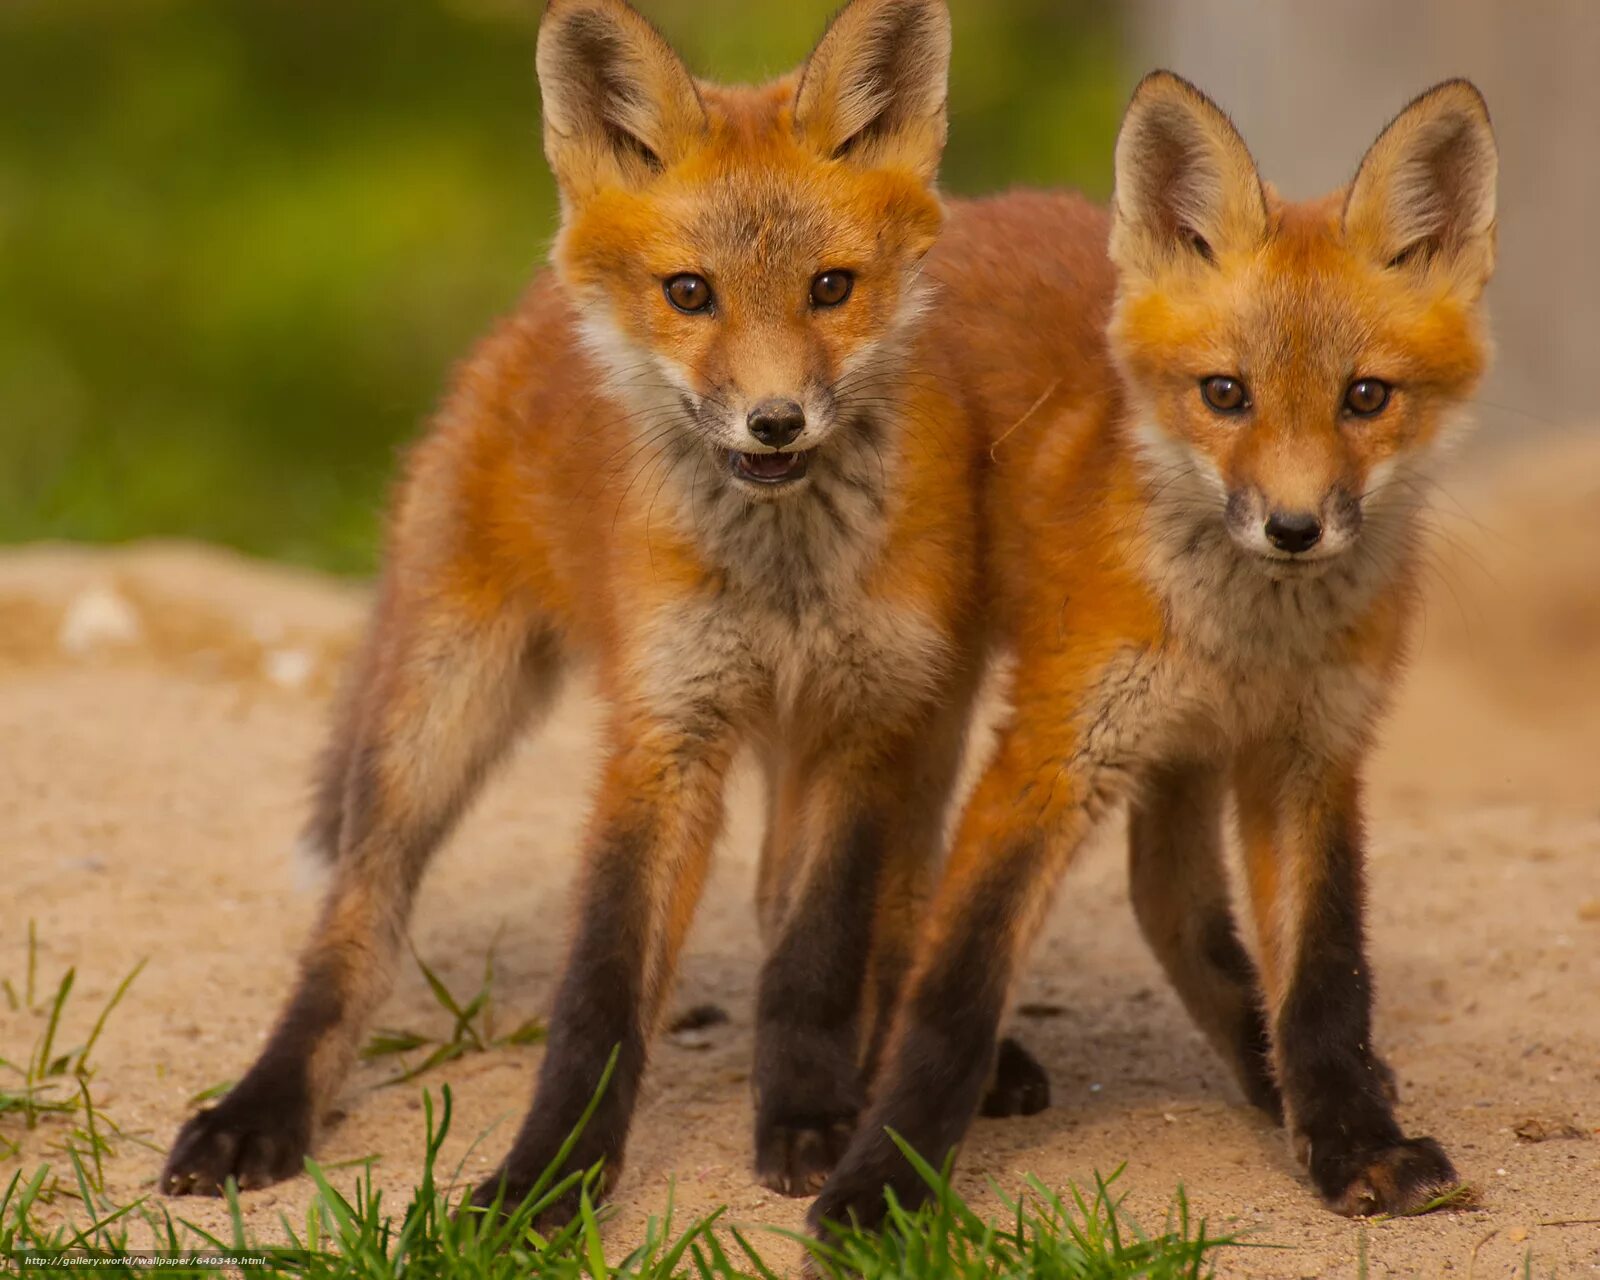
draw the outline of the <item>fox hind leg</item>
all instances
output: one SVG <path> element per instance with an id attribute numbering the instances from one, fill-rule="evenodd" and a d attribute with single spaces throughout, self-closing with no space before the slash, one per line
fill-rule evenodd
<path id="1" fill-rule="evenodd" d="M 893 808 L 873 924 L 863 1074 L 869 1082 L 874 1077 L 914 955 L 918 932 L 932 894 L 932 888 L 944 851 L 951 806 L 981 672 L 968 663 L 955 673 L 923 726 L 907 737 L 886 763 L 887 790 L 883 800 Z"/>
<path id="2" fill-rule="evenodd" d="M 1193 1019 L 1234 1072 L 1248 1100 L 1278 1121 L 1282 1120 L 1282 1101 L 1272 1068 L 1264 998 L 1256 965 L 1241 942 L 1229 893 L 1221 843 L 1224 778 L 1220 771 L 1199 764 L 1170 764 L 1151 769 L 1130 811 L 1130 894 L 1140 929 Z"/>
<path id="3" fill-rule="evenodd" d="M 886 1186 L 905 1206 L 919 1204 L 929 1190 L 887 1134 L 890 1129 L 936 1167 L 944 1161 L 978 1111 L 997 1060 L 997 1036 L 1012 981 L 1042 920 L 1054 885 L 1092 823 L 1094 777 L 1058 779 L 1059 748 L 1049 742 L 1043 750 L 1004 740 L 969 803 L 919 937 L 919 953 L 899 1006 L 872 1101 L 847 1150 L 807 1216 L 811 1229 L 851 1220 L 875 1229 L 886 1214 Z"/>
<path id="4" fill-rule="evenodd" d="M 1046 1109 L 1050 1102 L 1049 1078 L 1044 1068 L 1016 1038 L 1007 1036 L 999 1039 L 992 1075 L 980 1107 L 980 1115 L 991 1118 L 1005 1118 L 1034 1115 Z"/>
<path id="5" fill-rule="evenodd" d="M 969 675 L 959 678 L 915 731 L 886 735 L 886 741 L 844 740 L 830 732 L 825 743 L 777 758 L 771 774 L 770 830 L 763 852 L 763 912 L 769 950 L 759 985 L 756 1070 L 756 1173 L 763 1183 L 787 1195 L 815 1192 L 844 1151 L 868 1093 L 907 975 L 943 842 L 944 822 L 961 757 L 976 680 Z M 996 1114 L 1032 1113 L 1047 1103 L 1049 1086 L 1041 1068 L 1014 1042 L 999 1064 Z"/>
<path id="6" fill-rule="evenodd" d="M 387 994 L 417 885 L 430 857 L 510 737 L 554 686 L 559 664 L 554 635 L 509 609 L 492 618 L 454 613 L 434 602 L 427 611 L 405 609 L 391 593 L 382 599 L 354 686 L 335 729 L 313 822 L 323 839 L 337 830 L 339 853 L 318 923 L 302 956 L 297 986 L 256 1063 L 216 1106 L 192 1116 L 178 1133 L 159 1182 L 166 1194 L 220 1194 L 228 1176 L 248 1190 L 300 1173 L 320 1116 L 332 1100 L 355 1055 L 368 1019 Z M 332 796 L 343 791 L 336 819 Z"/>
<path id="7" fill-rule="evenodd" d="M 753 1082 L 756 1099 L 756 1173 L 764 1184 L 788 1196 L 815 1192 L 845 1147 L 865 1098 L 860 1063 L 863 1018 L 874 918 L 889 832 L 889 813 L 876 796 L 862 795 L 836 778 L 810 775 L 800 818 L 788 833 L 796 848 L 782 852 L 790 872 L 782 910 L 772 922 L 769 949 L 758 984 L 756 1046 Z"/>
<path id="8" fill-rule="evenodd" d="M 897 785 L 900 812 L 891 831 L 874 925 L 863 1077 L 869 1086 L 875 1077 L 914 954 L 918 930 L 925 915 L 945 844 L 948 820 L 978 686 L 977 675 L 970 670 L 958 677 L 926 728 L 907 743 L 903 782 Z M 1015 1037 L 1001 1038 L 980 1112 L 991 1119 L 1033 1115 L 1049 1106 L 1049 1079 L 1043 1067 Z"/>

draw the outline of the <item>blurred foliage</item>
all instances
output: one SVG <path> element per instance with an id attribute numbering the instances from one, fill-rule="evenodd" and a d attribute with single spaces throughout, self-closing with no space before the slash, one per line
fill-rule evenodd
<path id="1" fill-rule="evenodd" d="M 538 94 L 531 67 L 537 0 L 6 0 L 0 7 L 0 542 L 45 537 L 105 540 L 160 534 L 216 539 L 256 553 L 352 572 L 371 568 L 385 487 L 397 453 L 437 400 L 451 365 L 539 266 L 554 228 L 555 196 L 538 147 Z M 1019 183 L 1076 185 L 1103 196 L 1126 82 L 1112 0 L 953 0 L 957 35 L 946 187 L 972 193 Z M 798 63 L 824 25 L 830 0 L 642 0 L 697 73 L 720 80 L 762 79 Z"/>

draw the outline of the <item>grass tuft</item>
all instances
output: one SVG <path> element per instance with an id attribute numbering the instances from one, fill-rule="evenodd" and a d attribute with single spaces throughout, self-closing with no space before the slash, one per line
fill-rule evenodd
<path id="1" fill-rule="evenodd" d="M 1479 1207 L 1480 1197 L 1477 1188 L 1471 1184 L 1463 1182 L 1442 1192 L 1438 1195 L 1414 1208 L 1400 1213 L 1374 1215 L 1367 1220 L 1376 1223 L 1400 1218 L 1420 1216 L 1447 1209 L 1467 1209 Z"/>
<path id="2" fill-rule="evenodd" d="M 393 1085 L 408 1082 L 428 1071 L 469 1053 L 480 1053 L 495 1048 L 536 1044 L 545 1039 L 546 1025 L 537 1018 L 527 1019 L 505 1034 L 497 1034 L 494 1015 L 494 943 L 486 953 L 483 979 L 476 993 L 464 1002 L 458 999 L 436 972 L 413 951 L 415 961 L 438 1006 L 453 1019 L 450 1032 L 443 1040 L 409 1029 L 379 1029 L 360 1052 L 364 1061 L 393 1056 L 400 1057 L 402 1071 L 386 1083 Z M 405 1055 L 433 1045 L 423 1061 L 414 1065 L 406 1065 Z"/>
<path id="3" fill-rule="evenodd" d="M 228 1259 L 251 1259 L 246 1275 L 317 1277 L 321 1280 L 397 1280 L 418 1275 L 450 1280 L 510 1280 L 531 1275 L 568 1280 L 779 1280 L 802 1264 L 819 1280 L 967 1280 L 1036 1277 L 1046 1280 L 1194 1280 L 1212 1275 L 1215 1252 L 1234 1242 L 1193 1222 L 1180 1190 L 1162 1233 L 1146 1236 L 1128 1216 L 1113 1188 L 1122 1171 L 1095 1179 L 1093 1190 L 1057 1192 L 1033 1178 L 997 1219 L 984 1219 L 954 1192 L 947 1177 L 910 1154 L 934 1192 L 930 1202 L 913 1212 L 895 1203 L 882 1233 L 843 1229 L 827 1245 L 768 1226 L 730 1223 L 720 1209 L 679 1227 L 670 1190 L 663 1215 L 649 1219 L 642 1241 L 619 1256 L 605 1238 L 606 1210 L 595 1203 L 600 1168 L 556 1178 L 583 1125 L 521 1205 L 482 1212 L 467 1208 L 461 1166 L 442 1178 L 441 1154 L 453 1117 L 451 1093 L 445 1086 L 438 1101 L 424 1090 L 425 1156 L 420 1182 L 398 1214 L 386 1202 L 367 1165 L 346 1192 L 329 1179 L 333 1167 L 306 1161 L 315 1192 L 300 1228 L 282 1217 L 282 1240 L 264 1244 L 247 1229 L 235 1186 L 226 1187 L 231 1233 L 223 1239 L 143 1199 L 117 1207 L 96 1193 L 79 1152 L 68 1153 L 91 1219 L 84 1225 L 42 1226 L 36 1213 L 50 1172 L 42 1167 L 26 1180 L 18 1172 L 0 1197 L 0 1257 L 31 1258 L 40 1271 L 95 1262 L 97 1273 L 114 1275 L 229 1275 Z M 543 1234 L 535 1225 L 541 1213 L 576 1188 L 578 1213 L 564 1228 Z M 133 1251 L 160 1257 L 134 1266 L 115 1261 Z"/>
<path id="4" fill-rule="evenodd" d="M 92 1057 L 110 1017 L 146 965 L 143 959 L 125 976 L 100 1011 L 84 1044 L 62 1049 L 59 1040 L 62 1022 L 75 986 L 76 968 L 68 967 L 51 994 L 42 1001 L 37 997 L 38 945 L 35 924 L 29 920 L 26 978 L 20 995 L 10 979 L 0 984 L 11 1010 L 37 1017 L 41 1023 L 32 1045 L 19 1061 L 0 1055 L 0 1157 L 17 1158 L 21 1154 L 23 1135 L 51 1124 L 64 1126 L 65 1133 L 51 1145 L 64 1154 L 82 1153 L 89 1165 L 70 1183 L 53 1180 L 41 1188 L 42 1196 L 75 1195 L 81 1183 L 104 1190 L 104 1159 L 115 1155 L 114 1137 L 149 1145 L 142 1136 L 124 1131 L 105 1111 L 90 1090 L 96 1072 Z"/>
<path id="5" fill-rule="evenodd" d="M 377 1156 L 327 1165 L 307 1159 L 312 1198 L 298 1225 L 282 1215 L 272 1241 L 249 1230 L 235 1185 L 225 1185 L 228 1225 L 221 1236 L 173 1213 L 173 1203 L 144 1197 L 120 1204 L 106 1194 L 106 1162 L 116 1155 L 108 1135 L 121 1135 L 91 1095 L 92 1055 L 110 1016 L 142 968 L 136 966 L 107 1001 L 83 1046 L 60 1050 L 58 1037 L 76 976 L 71 968 L 44 999 L 38 999 L 36 946 L 31 928 L 28 971 L 21 993 L 4 983 L 6 999 L 39 1017 L 40 1029 L 22 1067 L 0 1060 L 21 1079 L 20 1087 L 0 1094 L 0 1115 L 32 1126 L 61 1119 L 70 1126 L 57 1164 L 16 1171 L 0 1187 L 0 1261 L 24 1275 L 59 1274 L 64 1267 L 92 1266 L 97 1274 L 128 1277 L 218 1275 L 303 1276 L 326 1280 L 511 1280 L 530 1275 L 568 1280 L 777 1280 L 803 1266 L 819 1280 L 966 1280 L 1037 1277 L 1047 1280 L 1188 1280 L 1211 1275 L 1215 1253 L 1233 1242 L 1194 1223 L 1180 1189 L 1162 1233 L 1147 1236 L 1130 1220 L 1113 1188 L 1122 1171 L 1095 1180 L 1092 1191 L 1055 1191 L 1032 1177 L 997 1219 L 983 1218 L 953 1190 L 949 1177 L 900 1144 L 934 1194 L 914 1212 L 895 1202 L 882 1233 L 841 1229 L 826 1245 L 770 1226 L 730 1222 L 721 1208 L 680 1226 L 670 1188 L 664 1212 L 648 1221 L 641 1241 L 621 1253 L 606 1240 L 607 1209 L 599 1205 L 600 1166 L 558 1177 L 609 1083 L 615 1055 L 579 1125 L 522 1203 L 473 1210 L 463 1169 L 474 1144 L 451 1171 L 440 1164 L 453 1116 L 450 1089 L 422 1092 L 426 1149 L 420 1179 L 403 1205 L 387 1200 L 373 1177 Z M 478 993 L 463 1003 L 419 960 L 425 980 L 453 1024 L 448 1040 L 427 1042 L 479 1052 L 517 1039 L 495 1035 L 492 1016 L 493 948 Z M 576 1201 L 577 1213 L 564 1227 L 547 1228 L 539 1221 L 547 1209 Z M 54 1203 L 64 1195 L 82 1205 L 65 1223 Z M 334 1174 L 356 1168 L 354 1182 L 336 1186 Z M 437 1048 L 411 1075 L 440 1061 Z"/>
<path id="6" fill-rule="evenodd" d="M 1047 1277 L 1051 1280 L 1121 1280 L 1134 1277 L 1162 1280 L 1211 1276 L 1216 1251 L 1238 1243 L 1232 1236 L 1210 1236 L 1203 1222 L 1193 1221 L 1184 1191 L 1178 1189 L 1162 1232 L 1147 1236 L 1127 1213 L 1113 1187 L 1123 1174 L 1121 1167 L 1108 1176 L 1095 1175 L 1091 1193 L 1071 1185 L 1062 1193 L 1029 1174 L 1023 1195 L 1013 1198 L 992 1187 L 1005 1209 L 997 1218 L 983 1218 L 952 1189 L 948 1164 L 941 1173 L 891 1132 L 890 1136 L 928 1185 L 932 1194 L 923 1206 L 911 1212 L 890 1194 L 889 1214 L 882 1233 L 837 1228 L 827 1244 L 795 1236 L 808 1253 L 812 1271 L 831 1278 L 862 1277 L 866 1280 L 962 1280 L 992 1277 Z"/>

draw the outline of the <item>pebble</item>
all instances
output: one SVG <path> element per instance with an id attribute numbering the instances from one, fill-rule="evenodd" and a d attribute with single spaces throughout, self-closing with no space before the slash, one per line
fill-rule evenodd
<path id="1" fill-rule="evenodd" d="M 282 648 L 268 651 L 262 656 L 264 675 L 270 683 L 287 690 L 297 690 L 305 686 L 314 671 L 315 661 L 309 650 L 296 648 Z"/>
<path id="2" fill-rule="evenodd" d="M 143 631 L 139 616 L 131 603 L 106 583 L 86 588 L 74 598 L 65 611 L 57 636 L 59 648 L 70 654 L 82 655 L 99 648 L 133 645 L 141 640 Z"/>

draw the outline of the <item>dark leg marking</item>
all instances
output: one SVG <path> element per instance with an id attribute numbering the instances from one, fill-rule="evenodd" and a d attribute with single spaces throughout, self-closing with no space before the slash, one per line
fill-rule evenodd
<path id="1" fill-rule="evenodd" d="M 1003 1118 L 1036 1115 L 1050 1105 L 1050 1089 L 1048 1076 L 1041 1064 L 1014 1038 L 1004 1037 L 999 1042 L 993 1076 L 980 1108 L 980 1115 L 992 1118 Z"/>
<path id="2" fill-rule="evenodd" d="M 883 821 L 872 816 L 859 818 L 842 832 L 839 849 L 816 860 L 763 966 L 758 997 L 754 1084 L 756 1095 L 756 1173 L 764 1184 L 786 1195 L 808 1195 L 818 1190 L 847 1146 L 864 1101 L 860 1064 L 861 1012 L 884 849 Z"/>
<path id="3" fill-rule="evenodd" d="M 241 1191 L 261 1188 L 300 1173 L 310 1146 L 315 1120 L 309 1073 L 310 1058 L 320 1038 L 339 1023 L 341 1012 L 337 970 L 327 963 L 306 971 L 295 995 L 264 1050 L 245 1077 L 219 1103 L 188 1118 L 169 1153 L 160 1181 L 161 1190 L 167 1195 L 222 1195 L 224 1181 L 232 1175 Z"/>
<path id="4" fill-rule="evenodd" d="M 1240 997 L 1233 1016 L 1215 1029 L 1247 1100 L 1281 1125 L 1283 1118 L 1283 1100 L 1272 1066 L 1272 1045 L 1257 968 L 1240 940 L 1234 915 L 1230 910 L 1212 916 L 1204 927 L 1204 940 L 1201 955 L 1219 977 L 1232 984 Z"/>
<path id="5" fill-rule="evenodd" d="M 1349 821 L 1336 816 L 1325 835 L 1315 883 L 1305 904 L 1294 966 L 1276 1026 L 1283 1085 L 1296 1143 L 1323 1198 L 1335 1211 L 1350 1216 L 1410 1212 L 1459 1184 L 1458 1176 L 1439 1144 L 1430 1137 L 1406 1138 L 1394 1117 L 1389 1096 L 1393 1078 L 1371 1049 L 1372 988 L 1363 932 L 1364 889 L 1357 832 Z"/>
<path id="6" fill-rule="evenodd" d="M 487 1207 L 504 1188 L 504 1206 L 512 1209 L 524 1199 L 547 1170 L 593 1098 L 614 1051 L 618 1057 L 607 1090 L 564 1166 L 554 1172 L 551 1182 L 604 1161 L 600 1192 L 612 1185 L 620 1172 L 625 1142 L 647 1056 L 643 1003 L 652 905 L 643 869 L 652 835 L 620 833 L 609 838 L 585 887 L 580 925 L 555 1002 L 549 1036 L 531 1108 L 501 1168 L 474 1191 L 473 1204 Z M 541 1217 L 547 1226 L 568 1220 L 578 1207 L 575 1190 Z"/>
<path id="7" fill-rule="evenodd" d="M 975 894 L 965 903 L 953 931 L 908 995 L 875 1097 L 845 1155 L 809 1213 L 807 1222 L 815 1232 L 826 1222 L 856 1221 L 869 1229 L 882 1224 L 887 1186 L 908 1207 L 923 1202 L 930 1190 L 886 1133 L 890 1128 L 933 1166 L 938 1168 L 965 1133 L 977 1111 L 996 1055 L 996 1036 L 1011 976 L 1010 946 L 1019 905 L 1035 885 L 1042 842 L 1000 855 Z"/>
<path id="8" fill-rule="evenodd" d="M 1223 788 L 1220 772 L 1200 765 L 1172 764 L 1151 769 L 1129 812 L 1130 893 L 1140 928 L 1195 1023 L 1232 1068 L 1248 1101 L 1282 1122 L 1282 1100 L 1272 1071 L 1270 1039 L 1259 975 L 1239 937 L 1228 892 L 1221 831 Z"/>

